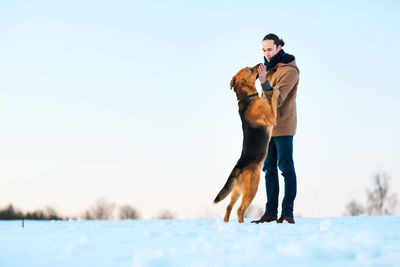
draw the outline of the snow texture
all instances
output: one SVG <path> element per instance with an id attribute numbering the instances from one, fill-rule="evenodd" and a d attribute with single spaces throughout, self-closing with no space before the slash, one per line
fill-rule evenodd
<path id="1" fill-rule="evenodd" d="M 23 229 L 21 221 L 0 221 L 0 267 L 35 266 L 208 266 L 400 266 L 400 216 L 358 216 L 356 217 L 321 218 L 296 218 L 296 225 L 269 223 L 256 225 L 250 223 L 250 219 L 246 219 L 244 224 L 239 224 L 234 220 L 225 224 L 220 216 L 212 219 L 178 220 L 145 220 L 99 221 L 72 220 L 68 221 L 25 221 Z"/>

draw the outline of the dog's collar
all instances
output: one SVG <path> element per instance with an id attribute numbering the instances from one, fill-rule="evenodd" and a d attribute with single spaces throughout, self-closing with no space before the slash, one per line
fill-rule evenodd
<path id="1" fill-rule="evenodd" d="M 238 102 L 240 102 L 249 98 L 256 96 L 258 96 L 258 92 L 248 95 L 246 95 L 246 96 L 240 99 L 238 99 Z"/>

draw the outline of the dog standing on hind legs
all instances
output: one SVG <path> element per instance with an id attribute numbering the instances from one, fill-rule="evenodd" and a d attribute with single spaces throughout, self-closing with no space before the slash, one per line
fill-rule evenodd
<path id="1" fill-rule="evenodd" d="M 224 222 L 228 222 L 231 211 L 238 198 L 242 195 L 242 201 L 237 211 L 239 224 L 244 222 L 244 213 L 254 198 L 257 192 L 260 179 L 260 171 L 267 154 L 268 145 L 271 138 L 274 125 L 276 125 L 277 111 L 277 100 L 280 93 L 279 88 L 274 88 L 270 102 L 265 98 L 259 97 L 255 85 L 256 80 L 258 77 L 258 65 L 251 68 L 247 67 L 242 69 L 232 78 L 230 86 L 236 94 L 242 123 L 243 137 L 243 145 L 241 155 L 223 187 L 215 199 L 214 204 L 218 203 L 231 193 L 231 200 L 227 207 L 224 218 Z"/>

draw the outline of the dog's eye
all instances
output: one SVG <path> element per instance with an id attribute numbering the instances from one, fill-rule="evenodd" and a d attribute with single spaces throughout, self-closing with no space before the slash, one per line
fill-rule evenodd
<path id="1" fill-rule="evenodd" d="M 253 69 L 250 69 L 251 73 L 253 73 Z"/>

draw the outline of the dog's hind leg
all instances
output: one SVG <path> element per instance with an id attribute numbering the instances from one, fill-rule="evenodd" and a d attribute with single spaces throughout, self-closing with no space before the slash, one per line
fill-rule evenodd
<path id="1" fill-rule="evenodd" d="M 241 203 L 237 211 L 238 219 L 239 223 L 243 223 L 244 221 L 244 214 L 256 195 L 258 188 L 259 181 L 260 177 L 260 166 L 257 166 L 256 169 L 248 170 L 247 172 L 247 176 L 245 179 L 247 180 L 245 184 L 245 190 L 243 190 L 243 194 Z"/>
<path id="2" fill-rule="evenodd" d="M 231 198 L 230 202 L 227 207 L 224 219 L 225 222 L 228 222 L 229 220 L 230 214 L 234 205 L 240 196 L 240 192 L 238 188 L 235 186 L 232 191 L 231 194 Z"/>
<path id="3" fill-rule="evenodd" d="M 252 192 L 247 192 L 244 194 L 243 195 L 241 204 L 237 211 L 239 224 L 244 222 L 244 214 L 247 209 L 256 195 L 257 190 Z"/>

